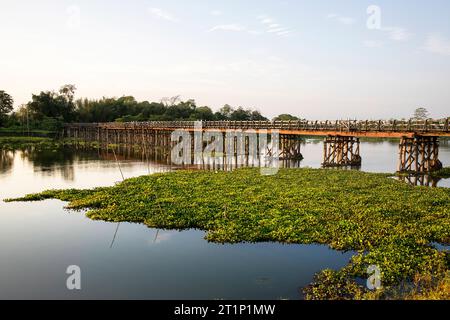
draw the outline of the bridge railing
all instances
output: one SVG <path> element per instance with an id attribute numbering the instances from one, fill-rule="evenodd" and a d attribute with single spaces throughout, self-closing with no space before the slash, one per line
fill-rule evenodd
<path id="1" fill-rule="evenodd" d="M 365 132 L 371 132 L 375 131 L 384 132 L 449 132 L 449 122 L 450 118 L 435 120 L 430 119 L 426 120 L 368 120 L 364 121 L 356 120 L 316 121 L 301 120 L 281 121 L 202 121 L 202 128 L 207 129 L 266 129 L 271 130 L 276 129 L 280 130 L 317 131 L 333 131 L 350 132 L 354 131 Z M 169 129 L 192 129 L 196 123 L 195 121 L 152 121 L 148 122 L 135 122 L 121 123 L 117 122 L 109 123 L 78 123 L 66 124 L 65 127 L 81 127 L 90 128 L 97 127 L 103 129 Z"/>

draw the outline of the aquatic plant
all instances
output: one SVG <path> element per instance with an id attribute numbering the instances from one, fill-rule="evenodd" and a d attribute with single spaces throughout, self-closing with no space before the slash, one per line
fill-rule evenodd
<path id="1" fill-rule="evenodd" d="M 1 137 L 0 135 L 0 149 L 10 149 L 19 148 L 38 145 L 43 144 L 51 144 L 55 141 L 49 138 L 40 137 L 18 136 L 9 136 Z"/>
<path id="2" fill-rule="evenodd" d="M 241 169 L 231 172 L 182 171 L 131 178 L 114 186 L 87 190 L 51 190 L 8 201 L 33 201 L 54 198 L 69 202 L 68 209 L 87 209 L 88 218 L 109 221 L 125 221 L 143 223 L 150 227 L 175 229 L 198 228 L 207 231 L 206 240 L 223 243 L 270 241 L 308 244 L 313 243 L 328 244 L 331 248 L 339 250 L 354 250 L 358 252 L 342 270 L 323 270 L 317 274 L 312 284 L 305 289 L 307 299 L 364 299 L 389 298 L 389 293 L 403 282 L 411 282 L 419 275 L 427 275 L 441 283 L 447 279 L 450 261 L 448 251 L 438 251 L 431 243 L 450 243 L 450 188 L 413 187 L 390 178 L 391 174 L 384 174 L 318 169 L 282 169 L 274 176 L 264 176 L 256 169 Z M 383 288 L 372 292 L 358 282 L 356 278 L 368 278 L 367 267 L 374 264 L 379 268 Z"/>
<path id="3" fill-rule="evenodd" d="M 450 167 L 444 167 L 446 168 L 442 168 L 442 169 L 435 172 L 433 172 L 430 174 L 434 177 L 441 178 L 450 178 Z"/>

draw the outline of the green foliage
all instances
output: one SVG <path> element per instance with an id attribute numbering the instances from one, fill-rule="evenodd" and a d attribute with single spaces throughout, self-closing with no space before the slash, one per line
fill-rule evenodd
<path id="1" fill-rule="evenodd" d="M 48 138 L 34 137 L 27 137 L 0 137 L 0 150 L 14 150 L 18 148 L 24 148 L 38 145 L 43 146 L 54 147 L 54 141 Z"/>
<path id="2" fill-rule="evenodd" d="M 32 94 L 32 101 L 28 103 L 27 107 L 33 118 L 41 121 L 45 118 L 61 119 L 65 122 L 69 122 L 73 120 L 75 116 L 75 105 L 73 101 L 75 86 L 71 85 L 67 85 L 62 87 L 58 93 L 51 91 L 42 92 L 37 95 Z"/>
<path id="3" fill-rule="evenodd" d="M 109 122 L 116 121 L 121 122 L 144 121 L 160 121 L 183 120 L 203 120 L 207 121 L 222 120 L 267 120 L 259 112 L 249 109 L 244 110 L 241 106 L 236 110 L 227 105 L 218 112 L 214 113 L 208 106 L 197 107 L 195 100 L 180 101 L 179 97 L 167 98 L 160 102 L 147 102 L 149 101 L 138 102 L 132 97 L 123 97 L 119 98 L 105 98 L 98 100 L 89 100 L 85 99 L 76 101 L 76 112 L 78 116 L 78 121 L 83 122 Z"/>
<path id="4" fill-rule="evenodd" d="M 210 241 L 224 243 L 268 241 L 276 241 L 286 243 L 314 243 L 327 244 L 338 250 L 353 250 L 357 251 L 347 266 L 337 271 L 326 270 L 319 273 L 312 284 L 304 290 L 308 299 L 353 299 L 386 298 L 386 292 L 397 286 L 403 281 L 410 281 L 418 274 L 427 274 L 438 277 L 448 270 L 449 262 L 448 252 L 439 252 L 430 243 L 450 243 L 450 188 L 436 188 L 413 187 L 390 178 L 385 174 L 377 174 L 354 171 L 340 171 L 317 169 L 282 169 L 275 176 L 264 176 L 256 169 L 241 169 L 231 172 L 181 171 L 129 179 L 112 187 L 89 190 L 55 190 L 27 196 L 18 200 L 29 201 L 55 198 L 70 202 L 68 207 L 72 209 L 89 209 L 87 217 L 108 221 L 126 221 L 143 223 L 151 227 L 178 229 L 199 228 L 207 231 L 206 238 Z M 383 290 L 370 292 L 356 282 L 356 278 L 366 278 L 368 265 L 377 265 L 381 269 Z"/>
<path id="5" fill-rule="evenodd" d="M 44 144 L 53 146 L 53 140 L 49 139 L 50 138 L 36 137 L 30 137 L 25 136 L 21 137 L 0 137 L 0 149 L 4 149 L 6 150 L 26 147 L 31 146 L 40 145 L 44 145 Z"/>
<path id="6" fill-rule="evenodd" d="M 418 120 L 425 120 L 425 119 L 429 118 L 429 113 L 427 109 L 422 107 L 418 108 L 414 111 L 413 119 Z"/>
<path id="7" fill-rule="evenodd" d="M 13 104 L 14 102 L 12 98 L 9 94 L 2 90 L 0 90 L 0 127 L 5 125 L 5 123 L 8 117 L 8 115 L 13 109 Z"/>
<path id="8" fill-rule="evenodd" d="M 432 176 L 439 178 L 450 178 L 450 167 L 444 167 L 446 168 L 441 168 L 443 169 L 431 173 Z"/>
<path id="9" fill-rule="evenodd" d="M 276 121 L 284 121 L 299 120 L 299 118 L 290 114 L 281 114 L 279 115 L 272 120 Z"/>
<path id="10" fill-rule="evenodd" d="M 215 113 L 207 106 L 197 106 L 195 100 L 182 101 L 179 97 L 165 98 L 159 102 L 137 101 L 133 96 L 123 96 L 119 98 L 110 98 L 104 97 L 98 100 L 80 99 L 74 100 L 76 88 L 74 85 L 65 85 L 58 92 L 52 91 L 43 91 L 38 94 L 33 94 L 31 101 L 9 116 L 5 116 L 12 111 L 12 100 L 9 95 L 0 90 L 0 125 L 30 129 L 53 130 L 58 130 L 63 122 L 82 122 L 86 123 L 105 122 L 169 121 L 176 120 L 202 120 L 206 121 L 227 120 L 240 120 L 249 121 L 268 120 L 258 111 L 240 107 L 235 109 L 227 104 Z"/>

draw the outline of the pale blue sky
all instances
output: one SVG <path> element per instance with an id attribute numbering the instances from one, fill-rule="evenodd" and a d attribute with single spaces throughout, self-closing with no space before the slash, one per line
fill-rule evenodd
<path id="1" fill-rule="evenodd" d="M 57 88 L 66 83 L 74 83 L 78 88 L 77 97 L 98 98 L 104 96 L 134 95 L 138 99 L 155 101 L 167 96 L 181 95 L 185 99 L 193 98 L 201 105 L 208 105 L 216 110 L 224 104 L 256 108 L 269 117 L 281 113 L 291 113 L 311 119 L 408 117 L 417 106 L 426 106 L 434 117 L 450 116 L 450 2 L 446 0 L 416 1 L 387 1 L 343 0 L 339 1 L 211 0 L 120 1 L 94 0 L 65 1 L 55 0 L 26 1 L 22 0 L 8 1 L 0 0 L 0 88 L 14 96 L 17 105 L 29 101 L 32 93 Z M 381 28 L 376 30 L 367 29 L 367 7 L 377 5 L 381 10 Z"/>

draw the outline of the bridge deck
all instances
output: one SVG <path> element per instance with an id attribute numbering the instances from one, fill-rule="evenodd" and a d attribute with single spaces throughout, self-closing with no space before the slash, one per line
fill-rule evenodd
<path id="1" fill-rule="evenodd" d="M 303 135 L 324 136 L 333 135 L 363 137 L 411 137 L 416 135 L 427 136 L 441 136 L 450 137 L 449 122 L 450 118 L 436 120 L 412 120 L 364 121 L 351 120 L 329 121 L 308 121 L 304 120 L 294 121 L 205 121 L 201 122 L 201 130 L 216 131 L 237 130 L 254 130 L 258 132 L 266 130 L 270 131 L 277 130 L 282 134 L 291 135 Z M 66 124 L 64 128 L 75 129 L 83 129 L 94 128 L 108 130 L 170 130 L 183 129 L 191 131 L 199 130 L 194 121 L 151 121 L 153 122 L 103 123 L 78 123 Z"/>

